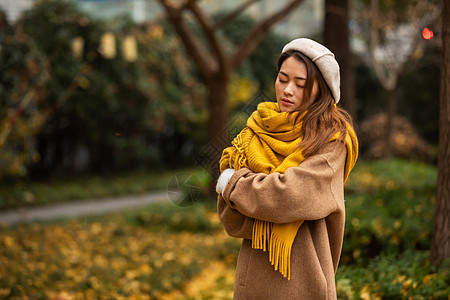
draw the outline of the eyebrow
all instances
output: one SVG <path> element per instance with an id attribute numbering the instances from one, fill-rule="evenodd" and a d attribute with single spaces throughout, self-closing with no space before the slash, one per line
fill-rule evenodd
<path id="1" fill-rule="evenodd" d="M 278 72 L 287 77 L 289 77 L 289 75 L 282 71 Z M 302 77 L 295 77 L 295 79 L 306 80 L 306 78 Z"/>

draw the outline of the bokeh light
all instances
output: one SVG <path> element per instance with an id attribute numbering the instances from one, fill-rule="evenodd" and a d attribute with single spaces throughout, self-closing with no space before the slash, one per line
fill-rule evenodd
<path id="1" fill-rule="evenodd" d="M 433 31 L 427 28 L 424 28 L 423 32 L 422 30 L 422 35 L 424 39 L 429 40 L 432 38 L 433 38 Z"/>

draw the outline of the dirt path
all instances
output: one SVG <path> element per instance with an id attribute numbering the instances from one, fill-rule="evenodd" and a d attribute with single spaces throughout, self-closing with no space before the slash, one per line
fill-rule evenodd
<path id="1" fill-rule="evenodd" d="M 19 223 L 26 223 L 45 220 L 52 220 L 76 217 L 86 215 L 91 215 L 98 214 L 130 208 L 144 206 L 153 203 L 170 201 L 166 191 L 162 192 L 154 192 L 141 195 L 121 196 L 122 197 L 100 199 L 88 200 L 66 203 L 56 204 L 42 207 L 26 208 L 17 209 L 0 212 L 0 224 L 11 225 Z"/>

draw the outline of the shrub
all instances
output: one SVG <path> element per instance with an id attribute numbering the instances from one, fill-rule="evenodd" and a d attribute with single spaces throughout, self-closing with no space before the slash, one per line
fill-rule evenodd
<path id="1" fill-rule="evenodd" d="M 373 299 L 446 299 L 450 293 L 450 259 L 443 263 L 437 268 L 431 265 L 429 259 L 429 251 L 420 251 L 408 250 L 401 254 L 393 254 L 386 251 L 369 262 L 367 267 L 359 265 L 341 266 L 338 271 L 336 279 L 339 299 L 369 299 L 372 295 Z"/>
<path id="2" fill-rule="evenodd" d="M 434 207 L 436 179 L 437 170 L 434 166 L 402 160 L 377 161 L 360 163 L 351 174 L 346 189 L 346 226 L 342 259 L 344 263 L 350 263 L 362 260 L 366 261 L 378 255 L 382 249 L 397 253 L 406 249 L 429 249 L 430 245 Z"/>

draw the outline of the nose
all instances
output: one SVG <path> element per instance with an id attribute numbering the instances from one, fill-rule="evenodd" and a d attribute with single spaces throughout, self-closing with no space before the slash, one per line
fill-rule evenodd
<path id="1" fill-rule="evenodd" d="M 286 86 L 284 90 L 284 94 L 287 96 L 293 96 L 293 92 L 294 93 L 292 88 L 289 86 L 291 86 L 290 84 Z"/>

